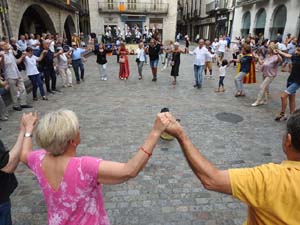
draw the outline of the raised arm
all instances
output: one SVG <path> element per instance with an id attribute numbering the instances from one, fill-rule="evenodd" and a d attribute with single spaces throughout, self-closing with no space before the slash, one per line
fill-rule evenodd
<path id="1" fill-rule="evenodd" d="M 2 168 L 1 171 L 7 173 L 13 173 L 17 167 L 19 163 L 20 160 L 20 156 L 22 148 L 22 144 L 25 132 L 25 129 L 21 128 L 21 129 L 18 136 L 17 140 L 14 146 L 9 153 L 9 158 L 8 162 L 5 167 Z"/>
<path id="2" fill-rule="evenodd" d="M 208 160 L 204 157 L 201 153 L 192 143 L 180 125 L 171 114 L 168 113 L 167 116 L 171 121 L 166 131 L 172 135 L 176 137 L 189 164 L 194 173 L 198 178 L 206 189 L 215 191 L 227 194 L 232 194 L 228 170 L 219 170 Z"/>
<path id="3" fill-rule="evenodd" d="M 159 113 L 153 127 L 144 143 L 138 150 L 132 158 L 126 163 L 121 163 L 109 161 L 103 161 L 100 163 L 98 175 L 98 182 L 104 184 L 117 184 L 122 183 L 128 180 L 137 176 L 139 172 L 143 169 L 150 158 L 157 142 L 161 134 L 165 129 L 169 123 L 169 121 L 165 113 Z"/>
<path id="4" fill-rule="evenodd" d="M 34 113 L 24 114 L 22 120 L 25 131 L 26 137 L 24 137 L 22 145 L 22 150 L 20 158 L 21 161 L 27 165 L 27 158 L 28 154 L 32 151 L 32 136 L 33 130 L 37 122 L 38 118 L 37 112 Z"/>

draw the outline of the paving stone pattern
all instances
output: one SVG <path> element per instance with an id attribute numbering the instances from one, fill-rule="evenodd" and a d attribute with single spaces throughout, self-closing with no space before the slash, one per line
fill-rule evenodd
<path id="1" fill-rule="evenodd" d="M 157 83 L 151 82 L 151 74 L 149 64 L 144 66 L 144 79 L 139 81 L 134 56 L 130 57 L 131 76 L 128 81 L 118 80 L 118 66 L 115 55 L 109 58 L 108 71 L 108 81 L 100 81 L 94 55 L 86 62 L 86 81 L 71 88 L 61 88 L 62 93 L 49 96 L 49 101 L 33 102 L 34 108 L 42 115 L 48 111 L 63 108 L 75 110 L 80 120 L 82 142 L 78 149 L 78 155 L 89 155 L 109 160 L 125 162 L 135 153 L 146 137 L 160 108 L 167 107 L 179 119 L 193 142 L 218 168 L 249 167 L 272 161 L 279 162 L 285 158 L 281 148 L 281 135 L 286 123 L 276 123 L 273 119 L 280 106 L 280 91 L 284 88 L 288 73 L 281 73 L 271 86 L 271 100 L 269 104 L 255 108 L 250 106 L 257 94 L 259 85 L 247 85 L 247 97 L 235 99 L 233 81 L 235 68 L 231 66 L 228 70 L 225 82 L 226 93 L 214 93 L 218 80 L 204 80 L 203 88 L 199 90 L 193 88 L 193 56 L 183 55 L 177 86 L 171 85 L 170 68 L 162 72 L 160 63 Z M 141 173 L 134 179 L 120 185 L 104 186 L 105 205 L 112 225 L 225 225 L 242 224 L 246 214 L 246 206 L 229 196 L 205 190 L 188 166 L 176 141 L 169 142 L 160 140 L 151 159 Z M 41 192 L 36 180 L 29 170 L 23 165 L 19 165 L 16 174 L 19 181 L 19 186 L 12 196 L 14 225 L 40 225 L 47 224 L 47 213 Z M 0 136 L 10 148 L 16 140 L 21 112 L 11 112 L 9 121 L 0 123 Z M 233 113 L 242 117 L 243 121 L 236 123 L 221 121 L 216 118 L 217 113 Z M 214 63 L 213 74 L 217 78 L 218 68 Z M 262 76 L 258 73 L 258 81 Z M 227 53 L 228 60 L 231 54 Z"/>

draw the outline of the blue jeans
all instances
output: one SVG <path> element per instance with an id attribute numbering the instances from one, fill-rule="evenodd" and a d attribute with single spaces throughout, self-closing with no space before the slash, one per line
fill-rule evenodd
<path id="1" fill-rule="evenodd" d="M 248 74 L 245 72 L 238 72 L 240 73 L 236 76 L 234 82 L 235 80 L 235 86 L 237 91 L 244 91 L 243 81 L 244 77 Z"/>
<path id="2" fill-rule="evenodd" d="M 0 204 L 0 225 L 12 225 L 11 214 L 11 204 L 9 200 L 8 202 L 7 202 Z"/>
<path id="3" fill-rule="evenodd" d="M 72 64 L 76 79 L 76 81 L 80 81 L 79 70 L 80 68 L 81 78 L 82 79 L 84 79 L 84 65 L 81 60 L 82 59 L 77 59 L 79 60 L 72 60 Z"/>
<path id="4" fill-rule="evenodd" d="M 202 86 L 202 72 L 203 74 L 204 65 L 194 65 L 194 69 L 195 85 L 198 86 L 200 89 Z"/>
<path id="5" fill-rule="evenodd" d="M 41 96 L 45 96 L 45 93 L 42 80 L 41 79 L 40 74 L 38 74 L 34 75 L 28 76 L 32 84 L 33 88 L 32 93 L 34 98 L 38 97 L 37 96 L 37 88 L 39 88 Z"/>

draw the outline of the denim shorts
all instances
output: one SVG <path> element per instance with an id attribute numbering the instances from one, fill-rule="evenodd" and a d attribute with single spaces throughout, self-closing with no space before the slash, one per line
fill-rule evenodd
<path id="1" fill-rule="evenodd" d="M 150 67 L 153 68 L 157 68 L 159 60 L 160 59 L 155 59 L 157 60 L 150 60 Z"/>
<path id="2" fill-rule="evenodd" d="M 286 88 L 285 92 L 290 95 L 292 94 L 295 94 L 296 92 L 300 87 L 300 83 L 298 83 L 288 82 L 287 85 L 287 90 Z"/>

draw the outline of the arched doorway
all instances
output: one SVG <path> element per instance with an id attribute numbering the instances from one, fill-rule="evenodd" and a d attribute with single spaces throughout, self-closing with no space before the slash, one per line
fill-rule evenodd
<path id="1" fill-rule="evenodd" d="M 70 45 L 71 45 L 72 36 L 76 31 L 75 24 L 71 16 L 69 15 L 66 19 L 64 25 L 64 36 L 67 40 L 67 44 Z"/>
<path id="2" fill-rule="evenodd" d="M 261 8 L 263 9 L 260 9 L 257 13 L 256 18 L 256 22 L 255 26 L 254 33 L 259 36 L 264 35 L 265 31 L 266 17 L 266 13 L 265 9 Z"/>
<path id="3" fill-rule="evenodd" d="M 54 25 L 48 13 L 40 6 L 36 4 L 29 6 L 24 13 L 21 21 L 19 31 L 19 35 L 26 33 L 31 33 L 38 34 L 45 33 L 49 32 L 53 34 L 56 32 L 55 29 Z"/>
<path id="4" fill-rule="evenodd" d="M 242 37 L 246 37 L 249 36 L 250 31 L 251 19 L 251 15 L 249 11 L 248 11 L 244 13 L 242 20 L 242 26 L 241 33 Z"/>
<path id="5" fill-rule="evenodd" d="M 287 7 L 286 9 L 285 5 L 280 5 L 282 6 L 278 6 L 274 11 L 273 16 L 273 23 L 271 29 L 270 27 L 271 40 L 272 40 L 276 39 L 277 33 L 280 33 L 282 35 L 283 35 L 286 22 L 287 14 Z"/>

